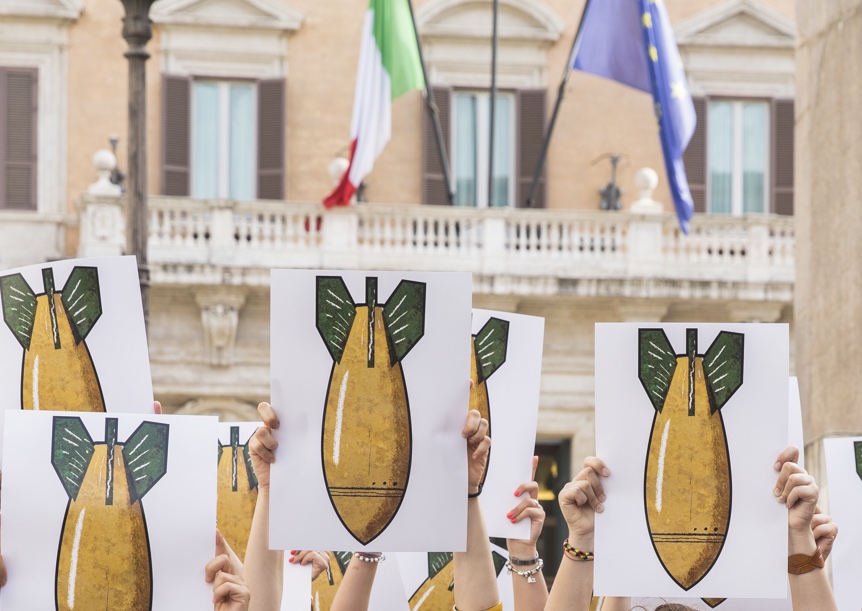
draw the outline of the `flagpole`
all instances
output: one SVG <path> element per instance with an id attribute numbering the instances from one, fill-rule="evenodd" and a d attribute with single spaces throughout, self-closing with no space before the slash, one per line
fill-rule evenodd
<path id="1" fill-rule="evenodd" d="M 566 89 L 567 82 L 572 70 L 572 65 L 582 43 L 584 20 L 591 0 L 586 0 L 579 24 L 558 90 L 556 102 L 546 132 L 538 161 L 534 173 L 528 197 L 525 203 L 526 208 L 532 208 L 534 204 L 539 182 L 543 171 L 551 138 Z"/>
<path id="2" fill-rule="evenodd" d="M 454 194 L 451 181 L 448 155 L 444 144 L 442 127 L 439 115 L 439 110 L 435 101 L 428 77 L 421 40 L 411 0 L 407 0 L 414 29 L 419 57 L 425 85 L 425 95 L 426 107 L 431 118 L 434 130 L 440 162 L 446 186 L 446 192 L 449 205 L 454 205 Z"/>
<path id="3" fill-rule="evenodd" d="M 499 0 L 493 0 L 492 50 L 491 63 L 490 109 L 489 114 L 489 144 L 488 167 L 488 208 L 493 207 L 494 181 L 494 157 L 495 135 L 495 119 L 497 88 L 496 82 L 497 68 L 498 28 Z"/>

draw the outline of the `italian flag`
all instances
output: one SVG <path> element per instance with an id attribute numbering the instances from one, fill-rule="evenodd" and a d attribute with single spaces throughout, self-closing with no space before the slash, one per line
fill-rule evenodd
<path id="1" fill-rule="evenodd" d="M 371 173 L 375 161 L 391 138 L 391 101 L 406 92 L 425 87 L 415 30 L 408 0 L 370 0 L 364 19 L 351 129 L 351 152 L 350 165 L 336 188 L 323 202 L 326 208 L 348 205 L 362 180 Z"/>

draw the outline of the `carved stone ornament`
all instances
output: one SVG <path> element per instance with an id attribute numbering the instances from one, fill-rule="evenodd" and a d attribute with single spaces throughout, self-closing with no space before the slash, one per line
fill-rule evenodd
<path id="1" fill-rule="evenodd" d="M 195 298 L 201 309 L 201 319 L 203 328 L 208 361 L 211 365 L 221 367 L 231 366 L 234 362 L 234 357 L 239 315 L 241 309 L 245 302 L 246 297 L 243 292 L 233 291 L 226 289 L 217 289 L 209 291 L 200 291 L 196 293 Z"/>

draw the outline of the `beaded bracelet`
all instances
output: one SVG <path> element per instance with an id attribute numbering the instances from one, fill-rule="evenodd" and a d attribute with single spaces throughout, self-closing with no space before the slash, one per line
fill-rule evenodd
<path id="1" fill-rule="evenodd" d="M 374 563 L 385 561 L 387 559 L 383 553 L 377 553 L 355 552 L 355 555 L 361 560 L 365 562 L 369 562 Z"/>
<path id="2" fill-rule="evenodd" d="M 536 559 L 537 564 L 535 568 L 526 571 L 522 571 L 515 568 L 510 561 L 507 561 L 505 567 L 510 576 L 513 572 L 521 576 L 526 578 L 528 583 L 536 583 L 535 574 L 542 570 L 544 562 L 540 557 Z"/>
<path id="3" fill-rule="evenodd" d="M 567 557 L 573 560 L 594 561 L 594 556 L 593 552 L 579 550 L 570 546 L 568 538 L 564 541 L 563 546 L 564 552 Z"/>
<path id="4" fill-rule="evenodd" d="M 539 554 L 537 550 L 535 553 L 535 557 L 530 559 L 521 559 L 510 556 L 509 560 L 513 566 L 528 566 L 533 565 L 537 563 L 539 559 Z"/>

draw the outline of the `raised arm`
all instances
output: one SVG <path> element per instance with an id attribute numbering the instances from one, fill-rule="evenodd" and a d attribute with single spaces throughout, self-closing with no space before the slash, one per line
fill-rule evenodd
<path id="1" fill-rule="evenodd" d="M 554 581 L 546 608 L 547 611 L 590 611 L 593 585 L 593 560 L 595 512 L 602 512 L 605 496 L 601 479 L 610 475 L 608 468 L 599 458 L 589 457 L 584 460 L 584 469 L 560 492 L 559 501 L 561 509 L 569 530 L 568 542 L 562 563 Z"/>
<path id="2" fill-rule="evenodd" d="M 794 611 L 807 611 L 814 608 L 820 611 L 838 611 L 823 565 L 822 549 L 818 545 L 813 524 L 819 496 L 819 489 L 813 477 L 797 464 L 799 449 L 790 446 L 778 456 L 775 467 L 780 473 L 773 492 L 779 502 L 786 505 L 788 512 L 788 566 L 791 596 Z M 837 531 L 837 526 L 832 535 L 832 541 Z"/>
<path id="3" fill-rule="evenodd" d="M 467 541 L 466 552 L 458 552 L 454 554 L 454 593 L 457 611 L 480 611 L 499 608 L 499 596 L 494 565 L 487 532 L 478 499 L 479 485 L 486 466 L 491 443 L 488 433 L 488 422 L 474 409 L 468 412 L 467 422 L 461 434 L 467 440 L 468 469 L 468 498 Z"/>
<path id="4" fill-rule="evenodd" d="M 270 432 L 279 427 L 279 421 L 272 407 L 267 403 L 262 403 L 257 407 L 263 423 L 251 438 L 248 445 L 253 466 L 258 482 L 258 496 L 245 557 L 244 579 L 251 593 L 250 611 L 278 611 L 281 605 L 283 587 L 284 551 L 269 550 L 270 465 L 275 461 L 275 451 L 278 445 Z"/>
<path id="5" fill-rule="evenodd" d="M 542 531 L 545 517 L 545 512 L 538 500 L 538 483 L 533 481 L 520 485 L 514 495 L 522 500 L 507 516 L 514 523 L 526 519 L 530 520 L 530 537 L 526 540 L 507 539 L 507 548 L 509 552 L 512 574 L 515 611 L 540 611 L 544 609 L 548 598 L 548 593 L 544 575 L 541 569 L 536 543 Z M 539 456 L 533 456 L 532 477 L 534 481 Z"/>
<path id="6" fill-rule="evenodd" d="M 351 559 L 343 578 L 334 597 L 330 611 L 367 611 L 370 603 L 371 591 L 379 562 L 385 561 L 385 555 L 378 553 L 356 552 Z"/>

